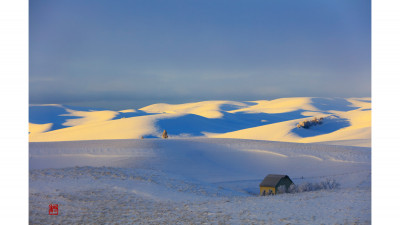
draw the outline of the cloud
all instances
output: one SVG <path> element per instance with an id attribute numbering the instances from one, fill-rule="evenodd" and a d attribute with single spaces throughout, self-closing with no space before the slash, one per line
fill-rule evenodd
<path id="1" fill-rule="evenodd" d="M 32 2 L 30 6 L 30 102 L 35 103 L 75 103 L 140 101 L 150 104 L 162 101 L 175 102 L 215 99 L 246 100 L 298 96 L 335 97 L 370 96 L 371 73 L 370 68 L 370 3 L 366 1 L 321 2 L 313 1 L 298 3 L 283 1 L 247 2 L 243 4 L 239 2 L 220 2 L 211 4 L 207 1 L 193 2 L 160 1 L 156 6 L 147 2 L 128 1 L 116 3 L 92 1 L 61 1 Z"/>

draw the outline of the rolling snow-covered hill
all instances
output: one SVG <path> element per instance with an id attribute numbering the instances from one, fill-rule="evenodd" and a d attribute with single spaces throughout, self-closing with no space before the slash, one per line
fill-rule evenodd
<path id="1" fill-rule="evenodd" d="M 276 224 L 371 224 L 371 152 L 369 147 L 356 147 L 320 144 L 291 143 L 235 139 L 185 138 L 187 139 L 107 140 L 30 143 L 30 223 L 35 224 Z M 273 196 L 259 196 L 259 184 L 267 174 L 288 174 L 296 185 L 302 187 L 304 191 Z M 341 186 L 331 189 L 314 187 L 328 179 L 336 181 Z M 59 216 L 49 216 L 47 213 L 49 204 L 59 204 Z"/>
<path id="2" fill-rule="evenodd" d="M 230 101 L 209 101 L 174 105 L 161 103 L 152 105 L 139 109 L 130 109 L 119 111 L 103 110 L 52 104 L 48 105 L 30 105 L 29 128 L 29 136 L 30 142 L 43 142 L 89 140 L 120 139 L 159 138 L 163 130 L 167 130 L 170 138 L 191 138 L 196 137 L 248 139 L 305 143 L 316 143 L 320 142 L 338 145 L 367 147 L 371 145 L 371 98 L 283 98 L 281 99 L 242 102 Z M 311 129 L 296 128 L 296 124 L 304 120 L 309 120 L 315 117 L 325 117 L 323 124 L 309 128 Z"/>
<path id="3" fill-rule="evenodd" d="M 143 108 L 118 111 L 56 105 L 30 105 L 29 184 L 30 224 L 349 224 L 371 224 L 371 100 L 367 98 L 285 98 L 282 99 L 244 102 L 226 101 L 209 101 L 174 105 L 166 104 L 155 104 Z M 259 196 L 259 184 L 267 174 L 287 174 L 297 186 L 296 192 L 271 196 Z M 299 122 L 315 118 L 323 117 L 323 123 L 306 129 L 295 127 Z M 59 216 L 48 216 L 48 204 L 59 204 Z M 160 139 L 163 129 L 168 131 L 169 139 Z"/>

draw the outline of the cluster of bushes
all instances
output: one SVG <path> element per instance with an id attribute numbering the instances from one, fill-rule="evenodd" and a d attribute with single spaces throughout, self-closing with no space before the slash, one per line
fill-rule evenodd
<path id="1" fill-rule="evenodd" d="M 323 190 L 329 190 L 336 189 L 340 187 L 340 185 L 335 179 L 331 178 L 327 178 L 326 180 L 322 181 L 319 183 L 312 183 L 308 182 L 298 185 L 296 185 L 292 184 L 288 189 L 283 185 L 278 187 L 277 192 L 278 193 L 296 193 L 312 191 Z"/>
<path id="2" fill-rule="evenodd" d="M 319 119 L 316 117 L 315 117 L 311 120 L 306 120 L 302 121 L 297 124 L 297 128 L 303 128 L 307 129 L 311 127 L 311 126 L 315 126 L 323 123 L 323 119 L 325 118 L 321 117 Z"/>

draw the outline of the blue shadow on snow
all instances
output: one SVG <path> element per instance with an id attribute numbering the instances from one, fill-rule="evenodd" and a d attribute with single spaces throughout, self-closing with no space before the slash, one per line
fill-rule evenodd
<path id="1" fill-rule="evenodd" d="M 303 128 L 298 128 L 296 127 L 292 129 L 292 132 L 296 134 L 301 137 L 310 137 L 331 133 L 341 129 L 350 126 L 350 122 L 346 119 L 341 118 L 337 117 L 329 117 L 324 119 L 322 124 L 313 126 L 307 129 Z"/>
<path id="2" fill-rule="evenodd" d="M 161 130 L 167 130 L 168 134 L 173 135 L 180 135 L 201 136 L 205 135 L 201 132 L 219 133 L 223 133 L 270 124 L 280 122 L 306 117 L 301 114 L 305 110 L 298 110 L 292 112 L 275 114 L 259 113 L 244 113 L 240 112 L 236 113 L 231 113 L 223 112 L 223 118 L 206 118 L 198 115 L 190 114 L 174 118 L 170 118 L 162 119 L 156 122 L 156 126 Z"/>
<path id="3" fill-rule="evenodd" d="M 32 123 L 37 124 L 41 124 L 54 123 L 49 131 L 60 129 L 67 127 L 61 124 L 65 123 L 68 119 L 75 119 L 80 118 L 82 117 L 72 116 L 60 116 L 64 114 L 70 114 L 64 108 L 56 106 L 30 106 L 29 109 L 29 122 Z"/>
<path id="4" fill-rule="evenodd" d="M 327 111 L 331 110 L 342 111 L 344 112 L 354 110 L 359 108 L 357 107 L 352 106 L 352 103 L 344 99 L 340 98 L 312 98 L 312 102 L 311 104 L 315 107 L 323 111 Z"/>
<path id="5" fill-rule="evenodd" d="M 143 111 L 139 110 L 134 111 L 136 112 L 119 112 L 119 114 L 115 116 L 112 120 L 115 120 L 123 118 L 128 118 L 142 116 L 153 115 L 156 113 L 147 113 Z"/>

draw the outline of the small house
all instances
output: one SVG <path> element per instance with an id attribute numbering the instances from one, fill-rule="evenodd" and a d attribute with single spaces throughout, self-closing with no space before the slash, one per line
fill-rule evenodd
<path id="1" fill-rule="evenodd" d="M 286 175 L 268 174 L 260 184 L 260 195 L 264 196 L 267 195 L 276 194 L 280 186 L 285 186 L 285 189 L 288 190 L 291 184 L 293 184 L 292 180 Z"/>

